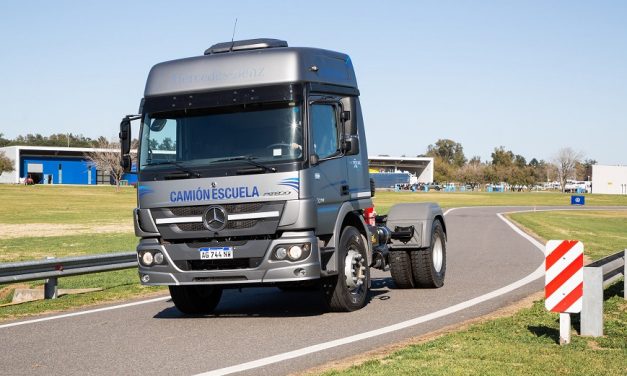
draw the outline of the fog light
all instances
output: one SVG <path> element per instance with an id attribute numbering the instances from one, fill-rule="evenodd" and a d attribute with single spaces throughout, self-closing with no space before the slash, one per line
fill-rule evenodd
<path id="1" fill-rule="evenodd" d="M 302 248 L 299 246 L 296 245 L 289 248 L 288 255 L 291 260 L 297 260 L 302 256 L 303 252 Z"/>
<path id="2" fill-rule="evenodd" d="M 142 256 L 142 263 L 147 266 L 150 266 L 153 262 L 154 261 L 153 256 L 151 252 L 145 252 Z"/>
<path id="3" fill-rule="evenodd" d="M 279 248 L 277 248 L 275 252 L 275 256 L 278 260 L 282 260 L 286 258 L 287 254 L 287 250 L 285 248 L 281 247 Z"/>
<path id="4" fill-rule="evenodd" d="M 164 255 L 160 252 L 156 252 L 154 255 L 154 260 L 155 264 L 162 264 L 164 261 Z"/>
<path id="5" fill-rule="evenodd" d="M 141 278 L 142 282 L 147 283 L 150 281 L 150 276 L 146 274 L 143 274 Z"/>

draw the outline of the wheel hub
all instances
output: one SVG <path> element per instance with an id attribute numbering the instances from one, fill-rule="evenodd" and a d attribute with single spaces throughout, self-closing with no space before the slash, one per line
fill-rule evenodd
<path id="1" fill-rule="evenodd" d="M 436 272 L 441 272 L 443 265 L 443 248 L 441 238 L 437 237 L 433 246 L 432 253 L 432 255 L 433 265 Z"/>
<path id="2" fill-rule="evenodd" d="M 363 256 L 356 250 L 350 249 L 347 253 L 345 260 L 345 269 L 344 271 L 346 283 L 350 292 L 352 293 L 359 289 L 364 283 L 366 276 L 366 269 L 365 260 Z"/>

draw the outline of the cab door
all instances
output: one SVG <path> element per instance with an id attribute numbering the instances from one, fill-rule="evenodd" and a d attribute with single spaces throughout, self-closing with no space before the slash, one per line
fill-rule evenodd
<path id="1" fill-rule="evenodd" d="M 342 203 L 350 199 L 349 188 L 347 178 L 347 169 L 346 160 L 343 156 L 340 147 L 341 125 L 339 119 L 339 115 L 341 108 L 339 102 L 326 100 L 310 101 L 309 108 L 309 127 L 311 135 L 309 139 L 309 150 L 318 157 L 318 164 L 312 167 L 313 180 L 312 193 L 317 202 L 318 234 L 329 234 L 333 232 L 339 209 Z"/>

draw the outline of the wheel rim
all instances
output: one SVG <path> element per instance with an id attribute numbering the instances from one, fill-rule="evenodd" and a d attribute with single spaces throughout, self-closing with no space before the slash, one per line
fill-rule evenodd
<path id="1" fill-rule="evenodd" d="M 365 258 L 356 250 L 350 248 L 345 259 L 345 266 L 344 271 L 347 288 L 351 294 L 358 294 L 364 285 L 366 277 L 366 273 Z"/>
<path id="2" fill-rule="evenodd" d="M 432 252 L 433 265 L 436 272 L 439 273 L 441 272 L 443 265 L 443 259 L 444 257 L 442 241 L 440 237 L 436 237 L 435 242 L 433 245 Z"/>

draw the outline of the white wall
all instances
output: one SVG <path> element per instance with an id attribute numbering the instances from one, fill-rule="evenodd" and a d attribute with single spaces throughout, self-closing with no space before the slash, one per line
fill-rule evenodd
<path id="1" fill-rule="evenodd" d="M 3 172 L 0 176 L 0 183 L 19 183 L 19 174 L 18 176 L 19 160 L 18 156 L 19 150 L 17 146 L 13 146 L 6 147 L 0 148 L 0 152 L 4 152 L 5 156 L 12 160 L 14 164 L 14 171 L 10 172 Z"/>
<path id="2" fill-rule="evenodd" d="M 431 183 L 433 182 L 434 170 L 434 161 L 432 158 L 431 160 L 420 174 L 418 177 L 418 182 L 421 183 Z"/>
<path id="3" fill-rule="evenodd" d="M 623 194 L 627 195 L 627 166 L 618 166 L 592 165 L 592 193 L 607 194 Z"/>

